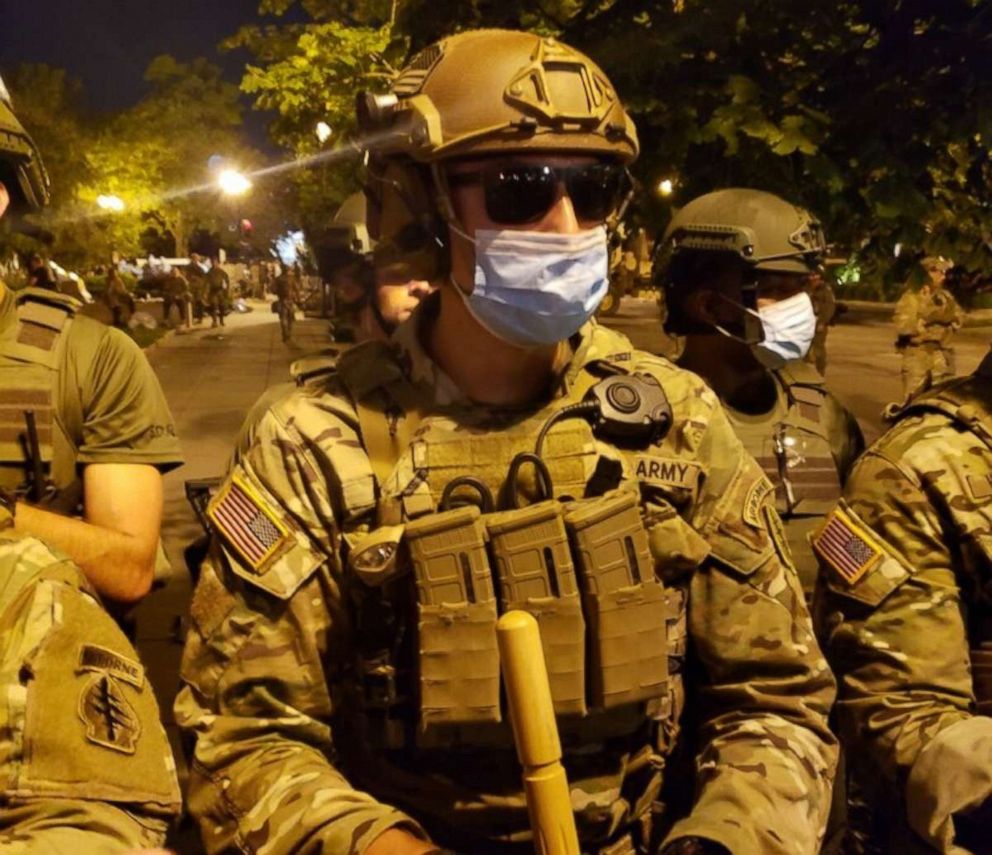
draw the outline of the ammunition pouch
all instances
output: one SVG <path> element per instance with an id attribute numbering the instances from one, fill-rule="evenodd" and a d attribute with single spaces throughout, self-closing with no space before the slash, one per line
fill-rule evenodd
<path id="1" fill-rule="evenodd" d="M 425 731 L 433 724 L 498 722 L 500 718 L 499 689 L 499 658 L 495 633 L 497 613 L 491 573 L 486 553 L 485 530 L 478 507 L 467 506 L 414 520 L 406 526 L 406 537 L 416 581 L 419 655 L 420 724 Z"/>
<path id="2" fill-rule="evenodd" d="M 443 748 L 458 744 L 506 745 L 509 737 L 502 720 L 496 623 L 499 613 L 514 609 L 526 610 L 538 620 L 556 715 L 567 717 L 563 732 L 581 734 L 593 741 L 627 735 L 644 723 L 645 703 L 659 721 L 669 715 L 669 632 L 674 606 L 683 604 L 656 576 L 636 492 L 615 491 L 601 497 L 565 503 L 550 499 L 522 508 L 486 514 L 473 504 L 420 517 L 405 524 L 402 537 L 412 574 L 417 628 L 412 667 L 418 713 L 415 741 L 419 749 Z M 385 651 L 385 658 L 363 657 L 365 709 L 383 711 L 402 702 L 395 691 L 371 691 L 384 682 L 373 675 L 388 675 L 387 685 L 396 686 L 395 658 Z M 351 567 L 363 589 L 373 584 L 374 574 Z"/>

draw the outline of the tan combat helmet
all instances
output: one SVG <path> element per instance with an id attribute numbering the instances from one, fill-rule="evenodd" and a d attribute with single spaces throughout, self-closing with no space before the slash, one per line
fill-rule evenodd
<path id="1" fill-rule="evenodd" d="M 369 157 L 366 191 L 370 203 L 369 232 L 377 239 L 376 264 L 406 264 L 412 278 L 435 280 L 447 264 L 443 221 L 453 219 L 441 163 L 454 158 L 502 153 L 543 152 L 591 154 L 629 164 L 638 154 L 636 130 L 607 77 L 588 57 L 554 39 L 520 31 L 478 30 L 457 34 L 427 47 L 402 71 L 386 94 L 361 93 L 358 99 L 358 122 Z"/>
<path id="2" fill-rule="evenodd" d="M 821 224 L 807 211 L 767 192 L 743 188 L 731 188 L 708 193 L 691 201 L 677 212 L 668 226 L 664 238 L 674 256 L 686 250 L 735 253 L 747 266 L 760 271 L 805 274 L 816 270 L 827 248 Z"/>
<path id="3" fill-rule="evenodd" d="M 328 281 L 332 280 L 336 272 L 357 263 L 365 262 L 370 259 L 374 244 L 371 240 L 366 222 L 366 200 L 363 193 L 357 192 L 348 197 L 341 205 L 328 225 L 307 233 L 308 241 L 313 251 L 320 275 Z"/>
<path id="4" fill-rule="evenodd" d="M 37 147 L 15 115 L 9 93 L 0 78 L 0 180 L 5 186 L 15 206 L 39 209 L 49 202 L 49 180 Z"/>

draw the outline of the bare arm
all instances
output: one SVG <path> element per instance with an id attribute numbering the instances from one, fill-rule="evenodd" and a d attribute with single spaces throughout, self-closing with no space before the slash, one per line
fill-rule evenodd
<path id="1" fill-rule="evenodd" d="M 83 472 L 85 519 L 77 520 L 19 502 L 15 514 L 16 530 L 39 538 L 63 551 L 77 563 L 102 596 L 123 603 L 135 603 L 147 594 L 152 585 L 162 515 L 163 497 L 161 473 L 154 467 L 146 464 L 89 464 Z"/>

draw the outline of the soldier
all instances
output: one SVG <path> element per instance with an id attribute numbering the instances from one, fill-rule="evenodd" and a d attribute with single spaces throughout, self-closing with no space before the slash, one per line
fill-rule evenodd
<path id="1" fill-rule="evenodd" d="M 205 314 L 207 310 L 208 292 L 208 286 L 206 278 L 206 270 L 203 264 L 202 256 L 196 253 L 190 253 L 190 262 L 186 269 L 193 305 L 194 322 L 198 324 L 202 323 Z"/>
<path id="2" fill-rule="evenodd" d="M 920 393 L 895 414 L 895 425 L 865 453 L 848 477 L 843 499 L 813 542 L 822 567 L 815 605 L 818 629 L 841 685 L 837 717 L 857 785 L 851 811 L 853 852 L 898 852 L 987 853 L 992 834 L 992 537 L 992 356 L 988 356 L 973 375 Z"/>
<path id="3" fill-rule="evenodd" d="M 443 283 L 385 343 L 369 342 L 343 354 L 335 373 L 282 399 L 263 418 L 208 512 L 218 535 L 194 595 L 176 716 L 195 743 L 189 802 L 210 853 L 234 848 L 367 853 L 518 852 L 533 846 L 510 728 L 502 711 L 494 626 L 498 608 L 525 607 L 540 616 L 580 839 L 589 853 L 814 853 L 822 833 L 836 755 L 826 723 L 834 682 L 818 649 L 764 475 L 743 450 L 712 393 L 696 378 L 589 320 L 608 286 L 606 221 L 627 195 L 626 166 L 637 154 L 636 132 L 606 77 L 588 58 L 555 40 L 518 31 L 467 31 L 426 48 L 398 77 L 389 96 L 366 96 L 359 126 L 378 144 L 369 163 L 370 223 L 409 277 Z M 696 782 L 662 780 L 668 755 L 691 742 L 700 750 Z M 696 801 L 680 821 L 663 808 L 663 783 Z M 681 716 L 687 689 L 702 701 L 696 716 Z"/>
<path id="4" fill-rule="evenodd" d="M 163 322 L 169 326 L 171 322 L 171 310 L 175 305 L 178 315 L 178 321 L 177 325 L 181 326 L 187 322 L 187 308 L 191 296 L 189 283 L 178 267 L 172 266 L 169 271 L 163 283 Z"/>
<path id="5" fill-rule="evenodd" d="M 283 271 L 276 279 L 273 286 L 273 290 L 278 300 L 278 312 L 283 343 L 287 343 L 291 340 L 293 322 L 300 297 L 300 286 L 298 268 L 293 265 L 285 267 Z"/>
<path id="6" fill-rule="evenodd" d="M 902 354 L 902 372 L 904 401 L 920 387 L 928 377 L 930 383 L 939 383 L 955 374 L 954 350 L 949 344 L 953 335 L 963 324 L 964 312 L 952 294 L 944 287 L 946 276 L 953 263 L 941 257 L 927 256 L 921 263 L 927 279 L 918 291 L 906 290 L 897 303 L 894 318 L 897 329 L 896 347 Z"/>
<path id="7" fill-rule="evenodd" d="M 96 587 L 105 577 L 95 573 L 84 574 L 61 553 L 22 532 L 33 519 L 61 537 L 102 564 L 119 555 L 115 539 L 101 553 L 87 523 L 59 519 L 22 503 L 8 489 L 0 489 L 0 850 L 7 855 L 77 852 L 103 855 L 162 844 L 169 820 L 179 813 L 179 795 L 175 770 L 152 690 L 130 644 L 100 604 Z M 9 383 L 15 376 L 9 363 L 0 373 L 8 378 L 0 387 L 7 407 L 35 404 L 45 449 L 51 450 L 51 404 L 46 421 L 40 393 L 49 387 L 29 385 L 40 376 L 33 350 L 44 350 L 43 341 L 64 333 L 72 315 L 57 308 L 63 304 L 25 302 L 17 310 L 4 285 L 3 296 L 5 362 L 13 352 L 22 358 L 18 372 L 26 377 L 17 391 Z M 15 116 L 0 80 L 0 217 L 11 202 L 20 207 L 41 207 L 48 199 L 48 183 L 38 152 Z M 103 445 L 111 445 L 112 437 L 100 431 L 129 425 L 105 411 L 106 426 L 89 426 L 91 447 L 80 448 L 98 469 Z M 105 506 L 121 514 L 125 525 L 135 523 L 123 497 L 99 496 Z M 22 429 L 15 414 L 4 425 L 6 443 Z M 105 567 L 112 592 L 120 586 L 112 565 Z M 115 366 L 94 364 L 91 356 L 87 363 L 100 375 Z M 114 353 L 102 347 L 99 354 L 106 362 Z M 147 498 L 139 482 L 135 498 Z"/>
<path id="8" fill-rule="evenodd" d="M 156 378 L 140 349 L 125 333 L 78 314 L 78 301 L 57 293 L 28 288 L 15 294 L 0 282 L 0 401 L 4 406 L 0 426 L 0 487 L 17 492 L 15 527 L 18 533 L 33 535 L 68 554 L 103 597 L 124 603 L 137 602 L 150 590 L 156 567 L 162 509 L 162 473 L 182 463 L 171 415 Z M 46 196 L 39 155 L 6 101 L 0 97 L 0 179 L 6 187 L 2 203 L 40 204 Z"/>
<path id="9" fill-rule="evenodd" d="M 107 275 L 105 295 L 106 302 L 112 313 L 112 323 L 114 327 L 122 329 L 126 327 L 126 318 L 133 314 L 134 308 L 134 301 L 117 268 L 112 266 Z"/>
<path id="10" fill-rule="evenodd" d="M 678 364 L 702 376 L 716 392 L 745 448 L 756 459 L 775 488 L 775 504 L 783 520 L 791 551 L 806 593 L 811 595 L 817 574 L 817 563 L 808 542 L 808 536 L 839 498 L 843 480 L 865 443 L 855 418 L 826 390 L 822 376 L 803 360 L 813 338 L 816 321 L 807 287 L 818 271 L 825 245 L 820 224 L 807 212 L 770 193 L 749 189 L 726 189 L 704 195 L 688 203 L 675 214 L 663 238 L 672 250 L 664 277 L 669 314 L 666 331 L 686 337 Z"/>
<path id="11" fill-rule="evenodd" d="M 225 326 L 224 319 L 226 313 L 230 289 L 230 281 L 228 275 L 215 259 L 206 275 L 207 302 L 211 318 L 211 328 L 221 327 Z"/>

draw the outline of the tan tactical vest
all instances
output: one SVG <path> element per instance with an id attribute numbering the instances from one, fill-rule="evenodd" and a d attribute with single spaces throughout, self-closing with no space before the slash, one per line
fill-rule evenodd
<path id="1" fill-rule="evenodd" d="M 979 438 L 992 450 L 992 353 L 990 351 L 973 375 L 952 380 L 928 390 L 910 402 L 899 414 L 900 418 L 910 414 L 939 411 Z M 974 688 L 980 714 L 992 716 L 992 591 L 992 537 L 975 535 L 972 540 L 980 556 L 975 571 L 976 584 L 983 589 L 974 592 L 984 600 L 971 604 L 968 615 Z M 954 502 L 947 502 L 948 513 L 954 514 Z M 989 484 L 989 501 L 992 502 L 992 480 Z"/>
<path id="2" fill-rule="evenodd" d="M 567 394 L 538 411 L 490 413 L 479 407 L 432 409 L 429 393 L 411 385 L 387 346 L 368 342 L 340 356 L 337 375 L 357 407 L 360 432 L 380 489 L 373 526 L 363 527 L 361 508 L 345 524 L 350 576 L 358 581 L 354 605 L 369 743 L 385 749 L 431 751 L 435 767 L 452 748 L 512 751 L 512 734 L 501 709 L 499 667 L 494 628 L 498 612 L 522 607 L 538 617 L 563 744 L 604 747 L 601 754 L 580 762 L 611 764 L 617 750 L 642 758 L 669 753 L 683 702 L 681 663 L 686 651 L 686 578 L 667 586 L 657 577 L 639 507 L 637 468 L 651 463 L 598 440 L 585 419 L 560 420 L 548 433 L 542 451 L 556 500 L 547 501 L 532 465 L 519 470 L 520 510 L 494 510 L 473 505 L 442 509 L 450 484 L 469 475 L 456 490 L 469 497 L 484 489 L 505 508 L 508 464 L 517 453 L 534 451 L 535 440 L 551 414 L 577 402 L 607 372 L 625 372 L 623 358 L 574 362 L 566 378 Z M 610 344 L 629 351 L 626 341 L 597 326 L 590 352 L 611 354 Z M 691 536 L 672 506 L 673 543 Z M 397 570 L 406 548 L 413 569 Z M 654 774 L 646 792 L 657 793 L 661 775 Z M 647 795 L 634 814 L 645 812 L 653 796 Z M 417 638 L 414 651 L 396 641 Z M 669 474 L 677 495 L 679 472 Z M 416 614 L 414 628 L 403 615 Z"/>
<path id="3" fill-rule="evenodd" d="M 73 298 L 46 290 L 31 288 L 18 292 L 16 308 L 16 335 L 0 349 L 0 484 L 64 513 L 75 513 L 82 497 L 75 465 L 76 447 L 66 428 L 63 408 L 82 409 L 77 395 L 74 401 L 61 401 L 62 390 L 73 384 L 59 384 L 59 371 L 65 360 L 68 333 L 79 305 Z M 33 414 L 37 444 L 36 450 L 32 449 L 27 413 Z M 85 376 L 86 365 L 77 368 Z"/>
<path id="4" fill-rule="evenodd" d="M 805 591 L 811 592 L 816 579 L 818 565 L 808 539 L 820 521 L 835 505 L 841 494 L 841 482 L 824 416 L 824 407 L 827 395 L 822 377 L 811 367 L 800 361 L 773 372 L 778 392 L 777 404 L 768 415 L 752 417 L 728 409 L 728 414 L 737 434 L 748 451 L 757 461 L 776 489 L 776 508 L 783 520 L 790 548 Z"/>

